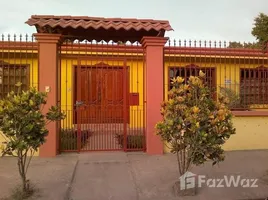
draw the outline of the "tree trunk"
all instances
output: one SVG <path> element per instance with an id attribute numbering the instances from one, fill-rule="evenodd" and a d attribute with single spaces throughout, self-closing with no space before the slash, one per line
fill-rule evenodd
<path id="1" fill-rule="evenodd" d="M 28 192 L 29 188 L 26 178 L 25 165 L 25 156 L 28 156 L 26 155 L 21 154 L 23 153 L 19 153 L 18 158 L 18 163 L 19 173 L 21 178 L 22 184 L 22 188 L 23 192 Z"/>

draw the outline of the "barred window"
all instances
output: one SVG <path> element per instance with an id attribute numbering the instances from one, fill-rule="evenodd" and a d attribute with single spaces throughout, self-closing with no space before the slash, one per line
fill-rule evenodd
<path id="1" fill-rule="evenodd" d="M 268 68 L 261 66 L 262 67 L 254 68 L 241 68 L 240 71 L 240 96 L 244 103 L 249 105 L 250 104 L 268 104 Z"/>
<path id="2" fill-rule="evenodd" d="M 188 66 L 180 67 L 169 67 L 169 89 L 172 89 L 172 85 L 171 83 L 172 79 L 177 77 L 179 76 L 184 78 L 186 82 L 188 80 L 190 76 L 198 76 L 200 71 L 200 70 L 205 73 L 206 77 L 205 78 L 205 84 L 212 89 L 213 88 L 215 88 L 216 84 L 215 68 L 204 67 L 200 67 L 196 65 L 186 65 Z"/>
<path id="3" fill-rule="evenodd" d="M 16 86 L 15 85 L 16 83 L 21 82 L 22 84 L 21 89 L 23 90 L 27 90 L 28 88 L 28 71 L 27 73 L 28 68 L 27 65 L 23 65 L 5 64 L 1 63 L 3 64 L 0 64 L 0 99 L 4 98 L 9 92 L 14 91 Z"/>

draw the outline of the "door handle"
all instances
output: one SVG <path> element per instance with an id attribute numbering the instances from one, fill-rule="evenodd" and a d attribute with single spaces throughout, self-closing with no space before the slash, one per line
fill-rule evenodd
<path id="1" fill-rule="evenodd" d="M 83 105 L 85 103 L 82 101 L 76 101 L 76 102 L 75 106 L 79 107 Z"/>

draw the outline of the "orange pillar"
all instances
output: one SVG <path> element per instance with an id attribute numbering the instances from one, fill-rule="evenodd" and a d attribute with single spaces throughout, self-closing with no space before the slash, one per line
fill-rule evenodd
<path id="1" fill-rule="evenodd" d="M 145 80 L 145 85 L 144 89 L 145 91 L 145 108 L 146 116 L 145 120 L 146 132 L 146 148 L 148 154 L 163 154 L 163 143 L 160 137 L 156 135 L 155 127 L 156 123 L 160 121 L 162 117 L 160 113 L 160 105 L 164 98 L 164 83 L 163 79 L 164 75 L 164 46 L 168 39 L 161 37 L 143 37 L 142 42 L 141 40 L 143 46 L 145 50 L 145 68 L 144 72 Z"/>
<path id="2" fill-rule="evenodd" d="M 58 73 L 58 45 L 61 35 L 57 34 L 48 34 L 38 33 L 34 35 L 39 45 L 38 62 L 39 60 L 39 91 L 48 92 L 47 103 L 43 110 L 45 114 L 51 106 L 57 105 L 58 101 L 58 89 L 57 85 Z M 46 127 L 49 131 L 46 141 L 40 148 L 40 157 L 53 157 L 57 155 L 59 150 L 57 126 L 59 124 L 56 122 L 51 122 Z"/>

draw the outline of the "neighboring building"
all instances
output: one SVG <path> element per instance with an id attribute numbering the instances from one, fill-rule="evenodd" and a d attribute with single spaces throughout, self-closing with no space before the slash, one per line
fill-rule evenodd
<path id="1" fill-rule="evenodd" d="M 215 97 L 222 90 L 234 96 L 233 108 L 234 122 L 237 132 L 225 145 L 225 150 L 266 149 L 268 114 L 266 110 L 268 106 L 268 53 L 261 50 L 251 49 L 231 49 L 225 42 L 221 43 L 192 41 L 171 41 L 164 37 L 166 31 L 173 30 L 167 21 L 128 19 L 115 19 L 84 17 L 58 16 L 32 16 L 26 23 L 36 27 L 38 33 L 33 36 L 2 37 L 0 44 L 0 98 L 4 97 L 9 91 L 13 90 L 16 82 L 22 82 L 23 89 L 33 86 L 49 93 L 47 107 L 53 105 L 59 105 L 68 117 L 60 123 L 52 123 L 48 125 L 49 135 L 46 142 L 40 149 L 40 156 L 54 156 L 60 152 L 77 151 L 145 151 L 150 154 L 161 154 L 165 150 L 163 143 L 155 133 L 154 126 L 161 119 L 160 112 L 160 104 L 167 96 L 171 79 L 177 76 L 187 77 L 198 74 L 200 69 L 206 73 L 206 82 L 208 86 L 215 90 Z"/>

